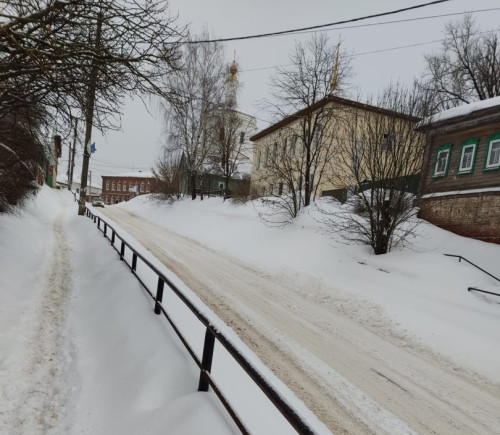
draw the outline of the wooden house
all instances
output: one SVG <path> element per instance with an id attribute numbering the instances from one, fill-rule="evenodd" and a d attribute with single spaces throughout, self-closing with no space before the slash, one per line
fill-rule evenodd
<path id="1" fill-rule="evenodd" d="M 490 99 L 465 105 L 445 111 L 424 120 L 416 128 L 426 134 L 426 147 L 418 198 L 416 203 L 420 208 L 419 216 L 443 228 L 465 236 L 500 244 L 500 96 Z"/>

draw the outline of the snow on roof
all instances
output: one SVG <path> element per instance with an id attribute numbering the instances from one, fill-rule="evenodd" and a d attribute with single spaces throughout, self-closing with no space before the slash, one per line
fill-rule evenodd
<path id="1" fill-rule="evenodd" d="M 117 174 L 103 175 L 103 177 L 125 177 L 146 178 L 154 178 L 153 172 L 149 171 L 135 171 L 137 172 L 133 172 L 123 173 Z"/>
<path id="2" fill-rule="evenodd" d="M 472 114 L 472 113 L 492 107 L 496 106 L 500 106 L 500 95 L 499 97 L 495 97 L 485 100 L 483 100 L 466 104 L 453 108 L 443 111 L 437 114 L 426 118 L 418 124 L 418 127 L 421 127 L 434 124 L 442 121 Z"/>

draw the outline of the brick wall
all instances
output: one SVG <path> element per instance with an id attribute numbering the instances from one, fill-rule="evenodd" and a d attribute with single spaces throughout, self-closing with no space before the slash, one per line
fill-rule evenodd
<path id="1" fill-rule="evenodd" d="M 126 176 L 102 176 L 103 181 L 102 184 L 102 198 L 106 204 L 110 204 L 123 201 L 127 201 L 135 196 L 135 193 L 129 191 L 129 189 L 137 184 L 137 195 L 147 194 L 156 192 L 155 178 Z M 126 183 L 126 190 L 123 190 L 123 183 Z M 141 184 L 144 183 L 143 190 L 141 190 Z M 118 191 L 118 183 L 120 183 L 120 188 Z M 114 189 L 113 186 L 113 181 L 114 183 Z"/>
<path id="2" fill-rule="evenodd" d="M 416 205 L 421 208 L 418 216 L 442 228 L 463 236 L 474 238 L 493 243 L 500 243 L 500 192 L 486 192 L 482 193 L 455 195 L 437 197 L 425 198 L 417 200 Z"/>

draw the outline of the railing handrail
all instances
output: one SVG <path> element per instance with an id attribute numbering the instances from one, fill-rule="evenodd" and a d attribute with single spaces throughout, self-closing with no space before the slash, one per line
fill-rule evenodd
<path id="1" fill-rule="evenodd" d="M 470 261 L 466 258 L 460 255 L 448 254 L 443 254 L 446 256 L 452 257 L 459 258 L 459 263 L 462 259 L 468 263 L 494 279 L 500 282 L 500 278 L 499 278 L 495 276 L 483 269 L 479 266 Z"/>
<path id="2" fill-rule="evenodd" d="M 267 381 L 265 377 L 261 374 L 222 331 L 214 327 L 214 322 L 200 311 L 191 300 L 185 296 L 181 290 L 174 284 L 148 260 L 126 241 L 113 226 L 100 216 L 95 215 L 86 207 L 87 217 L 98 219 L 97 226 L 99 231 L 101 221 L 105 224 L 104 234 L 106 238 L 106 227 L 113 231 L 112 244 L 116 235 L 122 242 L 122 251 L 124 244 L 165 283 L 181 300 L 207 329 L 219 342 L 267 397 L 296 431 L 301 434 L 314 434 L 315 432 L 293 406 L 288 403 L 274 386 Z M 227 407 L 228 403 L 224 403 L 225 400 L 210 375 L 209 371 L 203 370 L 203 361 L 201 363 L 173 323 L 159 300 L 156 305 L 159 307 L 158 315 L 160 310 L 166 317 L 190 354 L 202 371 L 201 377 L 206 377 L 209 383 L 217 394 L 217 397 L 221 400 L 235 422 L 244 434 L 249 432 L 240 425 L 239 418 L 232 409 Z M 135 273 L 141 284 L 154 299 L 153 294 Z M 123 258 L 123 251 L 119 255 Z"/>

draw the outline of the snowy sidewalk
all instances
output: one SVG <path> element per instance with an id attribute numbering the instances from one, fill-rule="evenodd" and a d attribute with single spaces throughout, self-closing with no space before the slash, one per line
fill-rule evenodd
<path id="1" fill-rule="evenodd" d="M 43 188 L 33 203 L 28 204 L 22 217 L 0 215 L 0 262 L 2 269 L 0 280 L 0 433 L 12 435 L 55 434 L 190 434 L 208 433 L 224 435 L 238 432 L 212 394 L 196 392 L 199 372 L 177 340 L 152 311 L 151 304 L 137 282 L 88 219 L 76 215 L 76 206 L 70 194 Z"/>
<path id="2" fill-rule="evenodd" d="M 33 283 L 33 294 L 17 327 L 17 345 L 14 351 L 2 362 L 0 400 L 0 433 L 23 434 L 50 433 L 56 431 L 65 432 L 64 420 L 69 391 L 69 382 L 67 381 L 70 347 L 67 341 L 66 324 L 68 298 L 71 287 L 71 269 L 69 263 L 69 250 L 62 225 L 64 210 L 49 227 L 47 243 L 43 252 L 43 263 Z M 20 240 L 27 248 L 32 245 L 26 240 Z"/>

